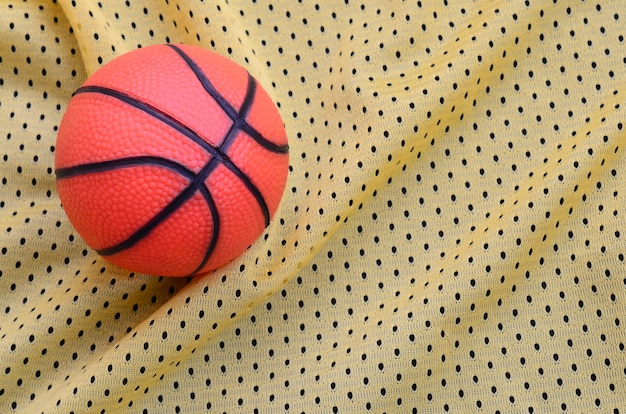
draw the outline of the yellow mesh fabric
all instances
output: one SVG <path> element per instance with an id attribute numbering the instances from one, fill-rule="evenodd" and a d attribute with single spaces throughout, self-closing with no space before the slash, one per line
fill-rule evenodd
<path id="1" fill-rule="evenodd" d="M 625 155 L 626 7 L 621 1 L 282 1 L 3 1 L 0 7 L 0 413 L 442 413 L 626 413 L 626 267 Z M 290 140 L 290 173 L 282 204 L 267 231 L 244 255 L 212 274 L 192 279 L 170 279 L 130 273 L 109 264 L 87 247 L 66 218 L 56 193 L 53 166 L 56 131 L 72 92 L 103 63 L 137 47 L 168 42 L 202 45 L 241 64 L 261 83 L 279 106 Z"/>

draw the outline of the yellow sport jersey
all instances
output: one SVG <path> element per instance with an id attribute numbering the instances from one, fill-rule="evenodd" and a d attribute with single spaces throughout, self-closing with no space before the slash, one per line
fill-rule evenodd
<path id="1" fill-rule="evenodd" d="M 0 413 L 626 413 L 626 155 L 626 5 L 619 1 L 329 1 L 226 1 L 41 1 L 3 0 L 0 11 Z M 168 42 L 198 45 L 217 52 L 244 66 L 273 97 L 285 122 L 291 154 L 287 186 L 278 212 L 259 240 L 240 257 L 213 273 L 191 279 L 173 279 L 131 273 L 110 264 L 86 246 L 64 215 L 55 187 L 54 160 L 56 131 L 70 97 L 88 75 L 116 56 L 143 46 Z"/>

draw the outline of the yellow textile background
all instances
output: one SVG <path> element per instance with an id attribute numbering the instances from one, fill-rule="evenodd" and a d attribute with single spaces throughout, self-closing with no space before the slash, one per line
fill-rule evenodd
<path id="1" fill-rule="evenodd" d="M 0 9 L 0 413 L 277 413 L 468 413 L 626 413 L 626 267 L 625 155 L 626 5 L 619 1 L 283 1 L 3 1 Z M 87 247 L 66 218 L 56 193 L 53 165 L 56 131 L 71 94 L 100 65 L 139 46 L 169 42 L 196 44 L 234 59 L 259 80 L 279 106 L 290 140 L 291 168 L 282 205 L 264 235 L 241 257 L 212 274 L 194 279 L 170 279 L 130 273 L 109 264 Z"/>

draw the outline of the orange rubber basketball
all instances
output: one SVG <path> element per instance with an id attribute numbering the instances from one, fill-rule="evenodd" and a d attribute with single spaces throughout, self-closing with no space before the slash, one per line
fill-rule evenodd
<path id="1" fill-rule="evenodd" d="M 277 209 L 286 183 L 289 159 L 287 137 L 278 110 L 266 92 L 241 66 L 212 52 L 193 46 L 168 44 L 145 47 L 118 57 L 94 73 L 73 95 L 60 125 L 56 144 L 55 165 L 58 193 L 64 209 L 72 224 L 87 244 L 112 263 L 132 271 L 162 276 L 185 276 L 207 272 L 225 264 L 241 254 L 259 237 Z"/>

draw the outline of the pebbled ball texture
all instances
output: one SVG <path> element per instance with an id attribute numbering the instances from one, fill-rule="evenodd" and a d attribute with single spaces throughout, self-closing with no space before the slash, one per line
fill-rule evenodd
<path id="1" fill-rule="evenodd" d="M 183 276 L 207 272 L 225 264 L 241 254 L 260 236 L 278 207 L 286 182 L 289 162 L 287 138 L 278 110 L 263 88 L 239 65 L 215 53 L 194 46 L 169 44 L 145 47 L 118 57 L 95 72 L 73 96 L 61 122 L 56 143 L 55 164 L 58 194 L 69 219 L 88 245 L 114 264 L 132 271 L 156 275 Z"/>

